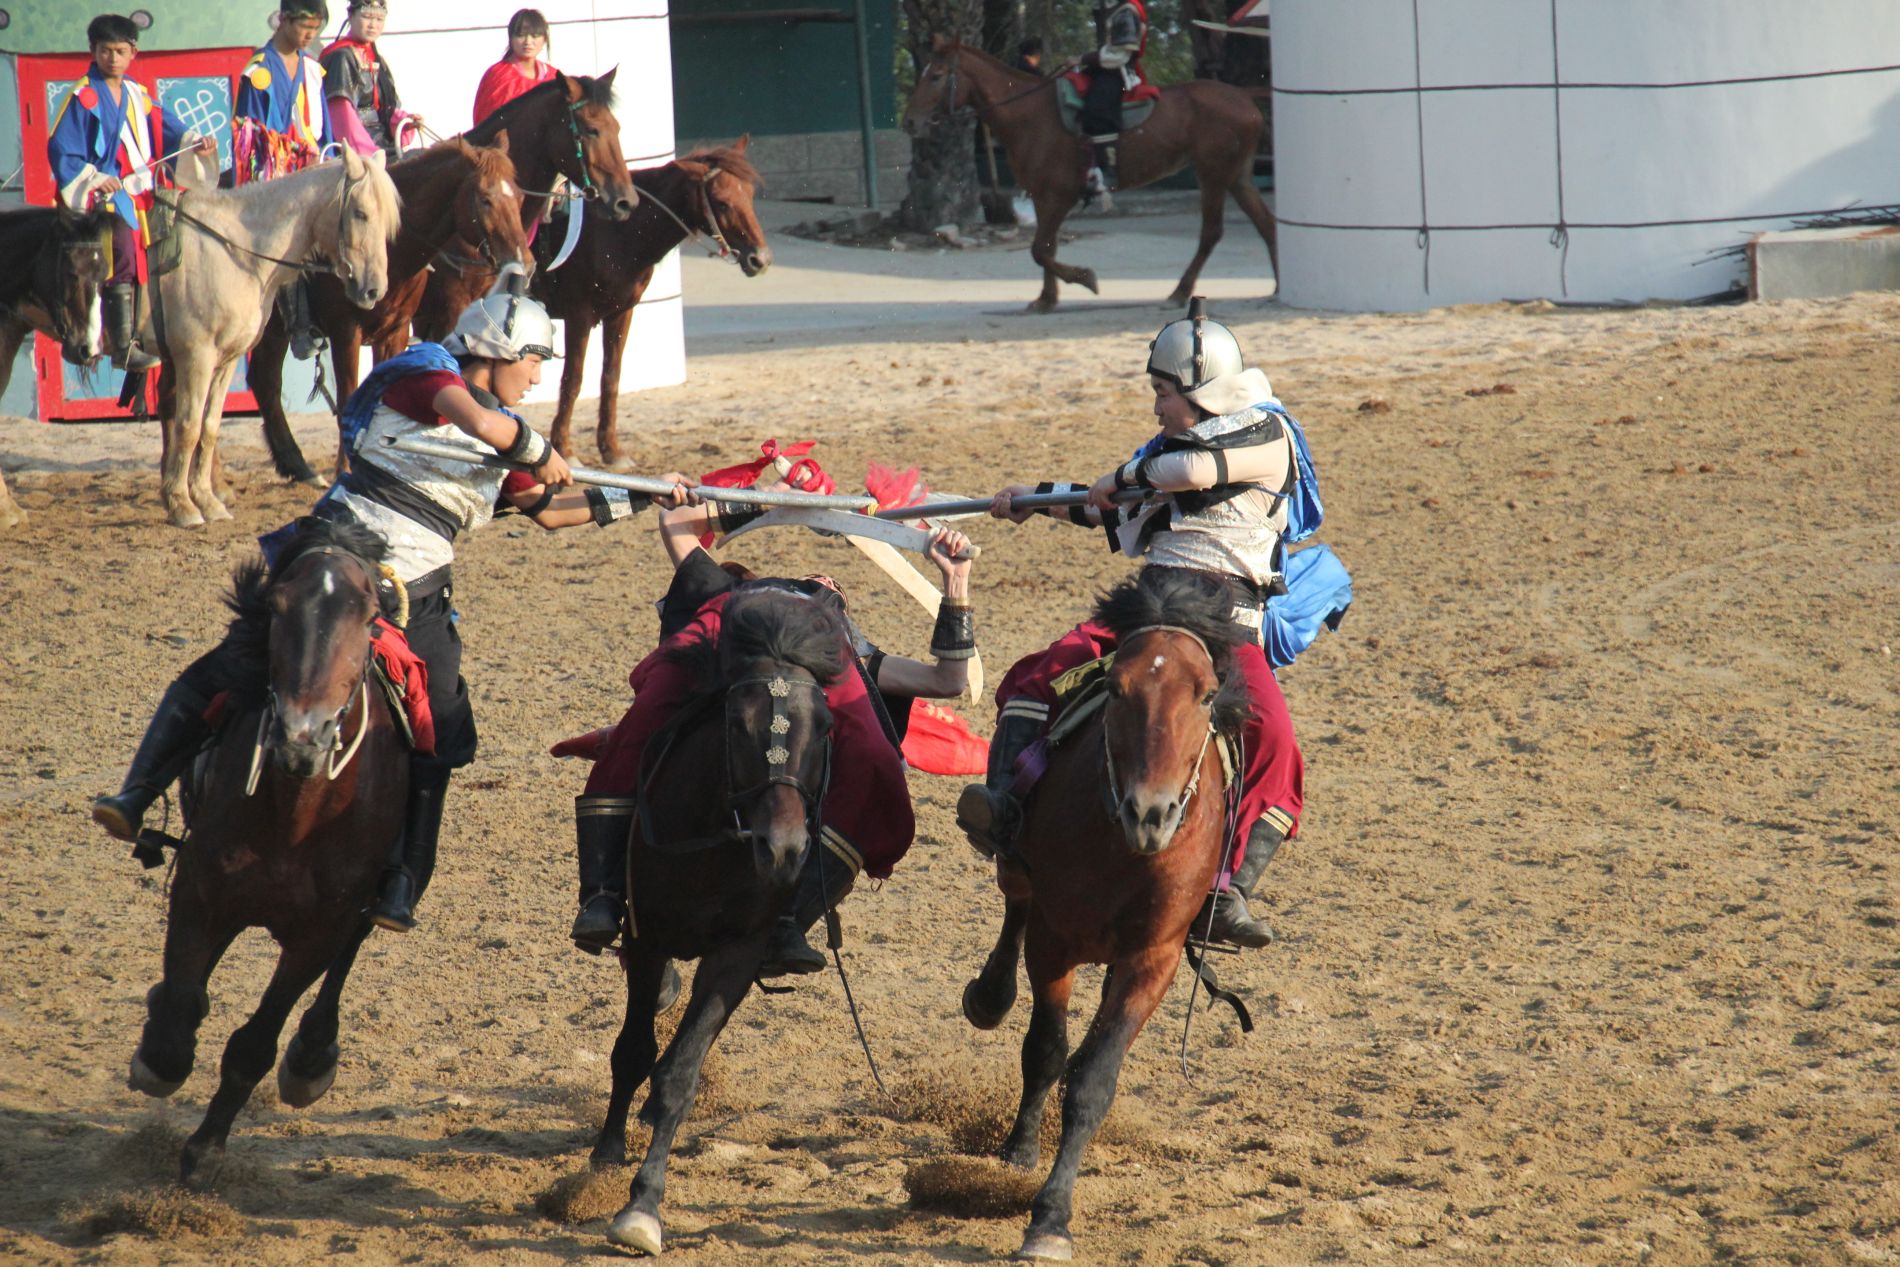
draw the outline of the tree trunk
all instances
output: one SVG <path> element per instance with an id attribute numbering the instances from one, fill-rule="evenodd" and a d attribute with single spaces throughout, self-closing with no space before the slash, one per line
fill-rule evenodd
<path id="1" fill-rule="evenodd" d="M 979 209 L 974 116 L 968 110 L 955 116 L 935 118 L 926 136 L 913 138 L 908 193 L 899 211 L 900 222 L 907 228 L 925 233 L 943 224 L 964 224 L 978 219 Z M 930 61 L 932 37 L 938 34 L 975 45 L 981 39 L 985 0 L 901 0 L 907 21 L 906 46 L 920 71 Z"/>

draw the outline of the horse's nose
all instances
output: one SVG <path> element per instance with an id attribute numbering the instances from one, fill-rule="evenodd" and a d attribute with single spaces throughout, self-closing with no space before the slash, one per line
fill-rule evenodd
<path id="1" fill-rule="evenodd" d="M 380 301 L 384 293 L 384 287 L 372 284 L 361 288 L 357 301 L 358 306 L 365 308 L 370 308 Z"/>
<path id="2" fill-rule="evenodd" d="M 1167 848 L 1180 825 L 1183 811 L 1182 803 L 1172 798 L 1151 797 L 1132 792 L 1124 797 L 1118 815 L 1127 842 L 1133 852 L 1144 855 L 1156 854 Z"/>
<path id="3" fill-rule="evenodd" d="M 617 198 L 612 202 L 612 213 L 614 220 L 623 221 L 629 217 L 637 204 L 637 195 Z"/>
<path id="4" fill-rule="evenodd" d="M 745 276 L 750 277 L 756 276 L 769 268 L 772 261 L 772 257 L 769 247 L 761 246 L 757 248 L 742 251 L 740 255 L 740 265 Z"/>

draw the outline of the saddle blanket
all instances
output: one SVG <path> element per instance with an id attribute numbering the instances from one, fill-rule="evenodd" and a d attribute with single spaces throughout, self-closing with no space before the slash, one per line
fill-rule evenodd
<path id="1" fill-rule="evenodd" d="M 1057 84 L 1057 98 L 1062 125 L 1067 132 L 1079 136 L 1083 133 L 1079 122 L 1087 86 L 1087 73 L 1078 71 L 1064 76 Z M 1129 131 L 1139 127 L 1149 119 L 1160 97 L 1161 89 L 1146 82 L 1125 91 L 1122 100 L 1122 131 Z"/>

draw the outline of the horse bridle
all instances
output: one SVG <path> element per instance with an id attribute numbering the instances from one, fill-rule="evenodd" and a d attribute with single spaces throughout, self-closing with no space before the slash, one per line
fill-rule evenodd
<path id="1" fill-rule="evenodd" d="M 1218 730 L 1210 706 L 1206 729 L 1189 778 L 1177 800 L 1183 813 L 1198 791 L 1207 752 Z M 1106 776 L 1104 790 L 1111 819 L 1118 818 L 1122 799 L 1111 745 L 1106 729 L 1106 708 L 1104 710 L 1103 756 Z M 1140 635 L 1149 632 L 1168 632 L 1183 635 L 1200 648 L 1212 667 L 1213 656 L 1204 639 L 1184 626 L 1156 624 L 1136 628 L 1117 640 L 1123 647 Z"/>
<path id="2" fill-rule="evenodd" d="M 79 252 L 87 249 L 104 252 L 97 241 L 89 243 L 73 241 L 57 245 L 54 254 L 52 283 L 53 293 L 63 301 L 47 305 L 55 338 L 63 345 L 76 345 L 82 342 L 77 331 L 72 328 L 64 299 L 69 279 L 76 279 L 78 275 L 76 257 Z"/>
<path id="3" fill-rule="evenodd" d="M 933 117 L 951 118 L 956 113 L 955 98 L 958 67 L 963 49 L 959 47 L 946 61 L 945 89 Z M 967 108 L 980 119 L 984 114 L 992 114 L 999 109 L 1055 85 L 1063 77 L 1058 73 L 1042 78 L 1028 88 L 987 106 L 977 104 L 974 100 Z"/>
<path id="4" fill-rule="evenodd" d="M 720 229 L 710 194 L 710 183 L 723 170 L 715 165 L 710 167 L 705 178 L 696 181 L 699 198 L 699 208 L 705 219 L 706 228 L 702 231 L 693 228 L 655 193 L 641 188 L 633 181 L 635 189 L 648 199 L 680 228 L 689 240 L 698 241 L 703 237 L 709 237 L 719 246 L 716 256 L 709 249 L 708 257 L 732 258 L 732 249 Z"/>
<path id="5" fill-rule="evenodd" d="M 236 242 L 211 226 L 186 212 L 183 207 L 182 193 L 171 202 L 174 216 L 230 250 L 293 269 L 301 273 L 327 273 L 348 282 L 354 271 L 345 260 L 327 261 L 322 254 L 315 251 L 303 261 L 291 260 L 261 252 Z M 342 173 L 337 240 L 340 248 L 347 227 L 352 189 L 368 180 L 368 176 L 353 180 L 345 167 Z"/>
<path id="6" fill-rule="evenodd" d="M 801 796 L 815 838 L 831 772 L 831 742 L 829 734 L 824 739 L 824 764 L 818 788 L 813 789 L 789 771 L 790 751 L 785 745 L 791 726 L 788 701 L 794 686 L 816 692 L 822 699 L 824 688 L 814 680 L 788 677 L 782 672 L 770 676 L 738 679 L 727 685 L 725 696 L 726 713 L 730 721 L 733 693 L 740 687 L 763 686 L 771 700 L 770 745 L 764 753 L 768 774 L 762 781 L 741 789 L 729 787 L 732 781 L 731 748 L 727 746 L 725 766 L 728 786 L 726 800 L 737 821 L 739 806 L 775 786 L 789 787 Z M 731 729 L 729 724 L 726 731 L 729 740 Z"/>

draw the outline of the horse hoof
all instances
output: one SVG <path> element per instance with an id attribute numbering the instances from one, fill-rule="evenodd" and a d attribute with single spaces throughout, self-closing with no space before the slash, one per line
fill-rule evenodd
<path id="1" fill-rule="evenodd" d="M 186 1079 L 167 1080 L 157 1075 L 136 1053 L 131 1060 L 128 1082 L 130 1088 L 156 1098 L 168 1098 L 181 1087 Z"/>
<path id="2" fill-rule="evenodd" d="M 278 1088 L 280 1100 L 291 1107 L 304 1108 L 314 1103 L 328 1091 L 335 1080 L 340 1052 L 338 1045 L 332 1042 L 319 1057 L 328 1063 L 314 1075 L 296 1067 L 307 1063 L 301 1034 L 292 1037 L 278 1070 Z"/>
<path id="3" fill-rule="evenodd" d="M 1096 273 L 1091 269 L 1083 269 L 1075 281 L 1094 294 L 1100 295 L 1099 283 Z"/>
<path id="4" fill-rule="evenodd" d="M 195 508 L 172 511 L 169 515 L 169 520 L 172 526 L 182 528 L 193 528 L 205 526 L 206 521 L 203 515 Z"/>
<path id="5" fill-rule="evenodd" d="M 233 514 L 221 501 L 213 500 L 203 508 L 203 513 L 206 520 L 213 522 L 228 521 L 234 518 Z"/>
<path id="6" fill-rule="evenodd" d="M 662 1226 L 658 1218 L 629 1205 L 618 1214 L 607 1228 L 607 1239 L 611 1244 L 654 1256 L 662 1254 Z"/>
<path id="7" fill-rule="evenodd" d="M 180 1158 L 180 1183 L 193 1191 L 202 1192 L 208 1190 L 215 1181 L 225 1160 L 225 1145 L 212 1143 L 197 1147 L 188 1141 Z"/>
<path id="8" fill-rule="evenodd" d="M 683 978 L 675 962 L 668 961 L 654 1007 L 656 1017 L 667 1013 L 677 1004 L 683 993 Z"/>
<path id="9" fill-rule="evenodd" d="M 1049 300 L 1037 299 L 1026 306 L 1026 312 L 1033 314 L 1046 314 L 1052 312 L 1058 304 L 1055 300 Z"/>
<path id="10" fill-rule="evenodd" d="M 1014 1256 L 1014 1261 L 1070 1261 L 1073 1257 L 1073 1241 L 1069 1236 L 1050 1233 L 1031 1233 L 1026 1236 L 1022 1246 Z"/>
<path id="11" fill-rule="evenodd" d="M 590 1171 L 601 1172 L 624 1168 L 627 1162 L 624 1140 L 616 1147 L 611 1141 L 604 1144 L 598 1144 L 590 1154 L 588 1163 Z"/>
<path id="12" fill-rule="evenodd" d="M 997 1009 L 987 1009 L 982 1005 L 981 978 L 968 982 L 962 994 L 962 1010 L 966 1018 L 976 1029 L 988 1031 L 997 1028 L 1007 1016 L 1014 1003 L 1014 990 L 1010 991 L 1008 996 Z"/>

